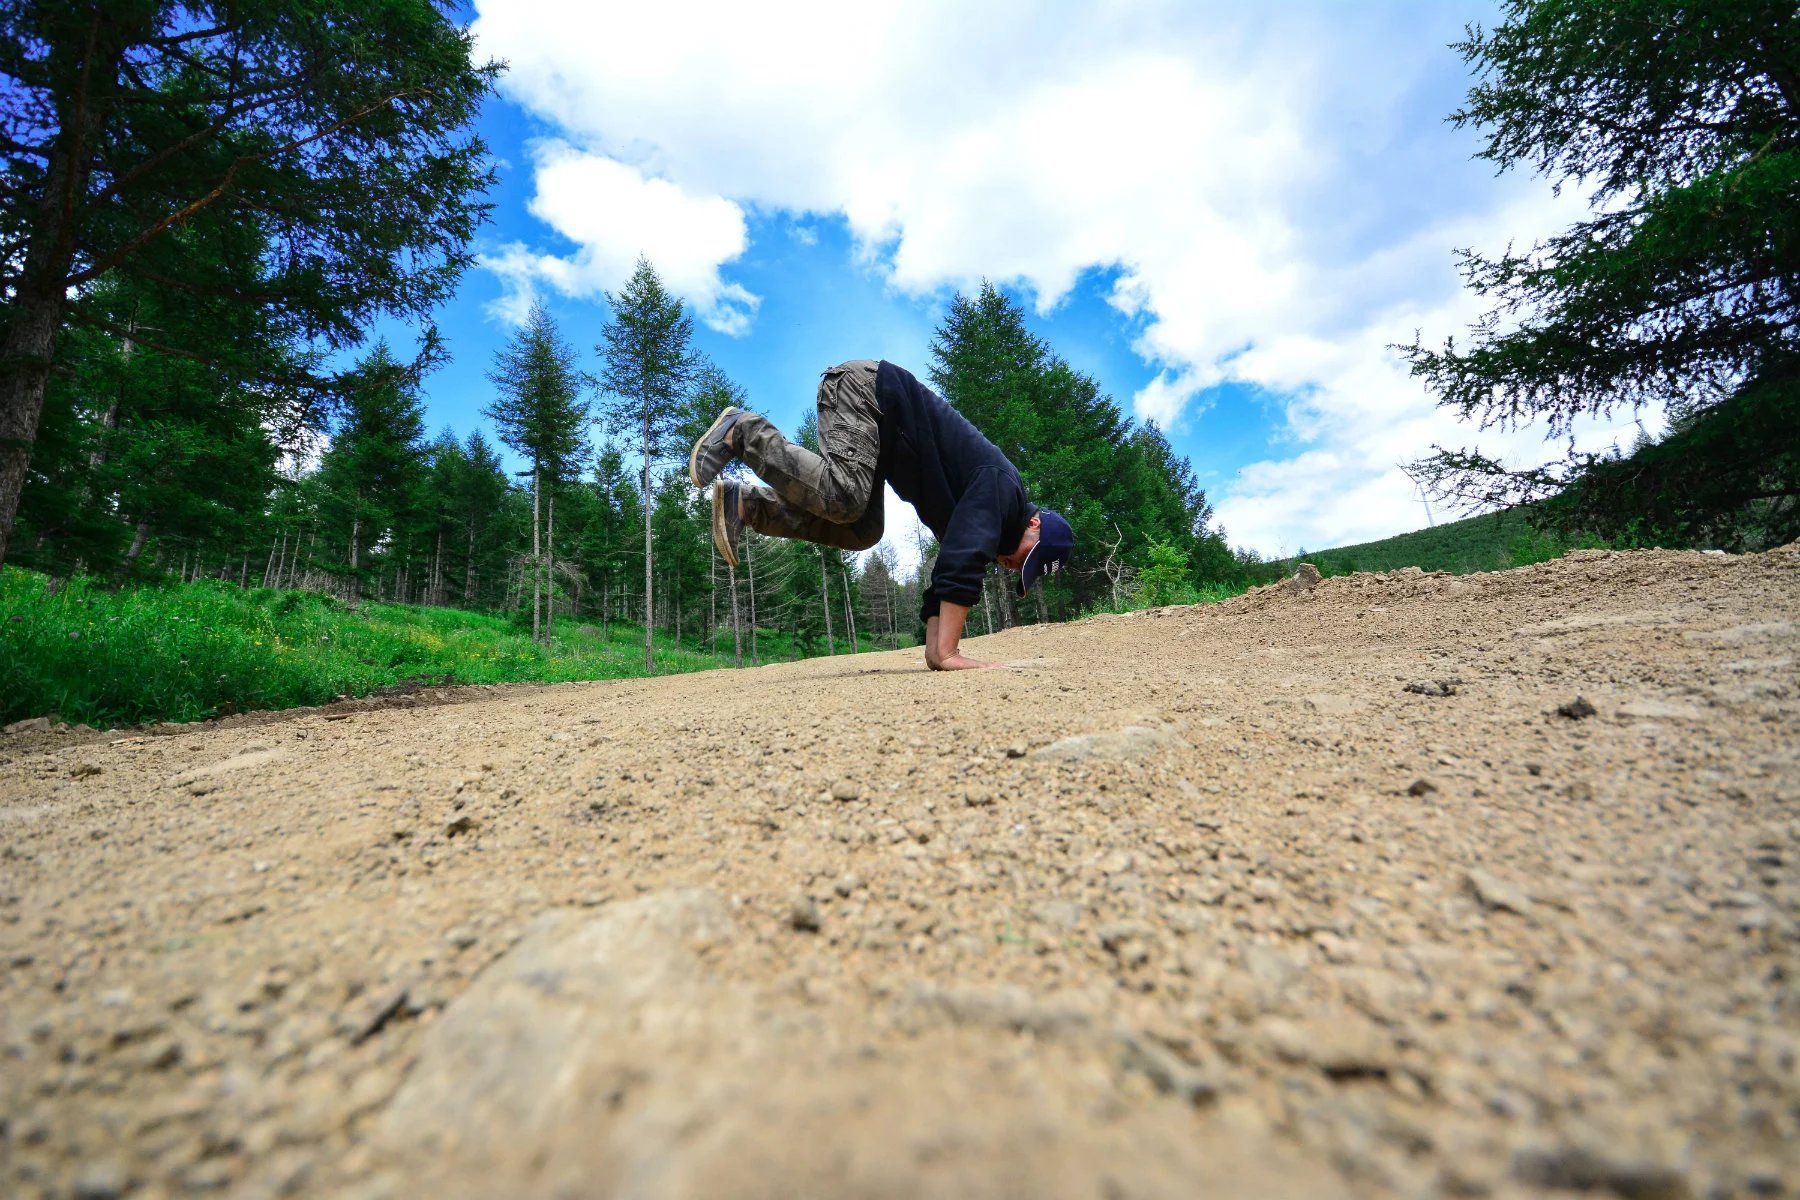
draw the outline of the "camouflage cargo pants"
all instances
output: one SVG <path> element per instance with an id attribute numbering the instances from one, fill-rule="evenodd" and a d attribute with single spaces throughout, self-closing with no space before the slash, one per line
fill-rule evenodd
<path id="1" fill-rule="evenodd" d="M 876 544 L 882 536 L 884 516 L 879 473 L 880 410 L 876 392 L 876 361 L 855 359 L 824 371 L 817 395 L 818 455 L 786 439 L 776 427 L 760 414 L 748 413 L 735 425 L 740 458 L 768 485 L 743 485 L 740 493 L 744 524 L 766 535 L 807 541 L 844 550 L 863 550 Z"/>

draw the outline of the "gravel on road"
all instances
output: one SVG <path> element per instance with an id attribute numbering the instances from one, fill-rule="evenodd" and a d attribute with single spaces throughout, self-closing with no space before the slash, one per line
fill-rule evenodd
<path id="1" fill-rule="evenodd" d="M 1014 629 L 969 646 L 1015 669 L 936 676 L 907 651 L 655 679 L 499 691 L 451 702 L 84 737 L 31 728 L 0 740 L 0 1194 L 23 1197 L 240 1196 L 998 1197 L 1788 1195 L 1800 1172 L 1800 557 L 1792 548 L 1754 556 L 1594 551 L 1495 575 L 1368 574 L 1273 586 L 1221 604 Z"/>

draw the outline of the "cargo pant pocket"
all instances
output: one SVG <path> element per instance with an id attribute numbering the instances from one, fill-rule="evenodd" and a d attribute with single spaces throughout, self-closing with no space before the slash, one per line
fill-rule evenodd
<path id="1" fill-rule="evenodd" d="M 880 408 L 875 395 L 873 363 L 853 361 L 824 371 L 818 394 L 818 432 L 821 455 L 827 462 L 831 483 L 824 489 L 833 520 L 856 520 L 869 502 L 880 455 Z"/>

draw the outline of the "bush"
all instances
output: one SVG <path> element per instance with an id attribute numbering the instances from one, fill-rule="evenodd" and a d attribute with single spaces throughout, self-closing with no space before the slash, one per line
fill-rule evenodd
<path id="1" fill-rule="evenodd" d="M 1188 554 L 1171 543 L 1152 541 L 1147 548 L 1147 563 L 1138 575 L 1137 588 L 1142 607 L 1197 603 L 1198 593 L 1191 580 Z"/>
<path id="2" fill-rule="evenodd" d="M 1637 522 L 1631 522 L 1609 537 L 1590 532 L 1567 534 L 1550 527 L 1533 525 L 1512 541 L 1509 548 L 1513 566 L 1521 566 L 1554 560 L 1574 550 L 1591 549 L 1623 550 L 1656 548 L 1660 540 L 1643 532 Z"/>

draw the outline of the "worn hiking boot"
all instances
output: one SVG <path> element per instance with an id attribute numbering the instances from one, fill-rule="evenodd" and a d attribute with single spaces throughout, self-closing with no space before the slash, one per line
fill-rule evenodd
<path id="1" fill-rule="evenodd" d="M 742 519 L 739 507 L 739 487 L 737 483 L 722 479 L 715 482 L 712 489 L 712 534 L 714 543 L 722 558 L 734 569 L 738 566 L 737 544 L 742 527 Z"/>
<path id="2" fill-rule="evenodd" d="M 735 406 L 727 406 L 695 443 L 690 454 L 690 478 L 696 488 L 704 488 L 716 478 L 738 452 L 727 443 L 727 433 L 745 411 Z"/>

